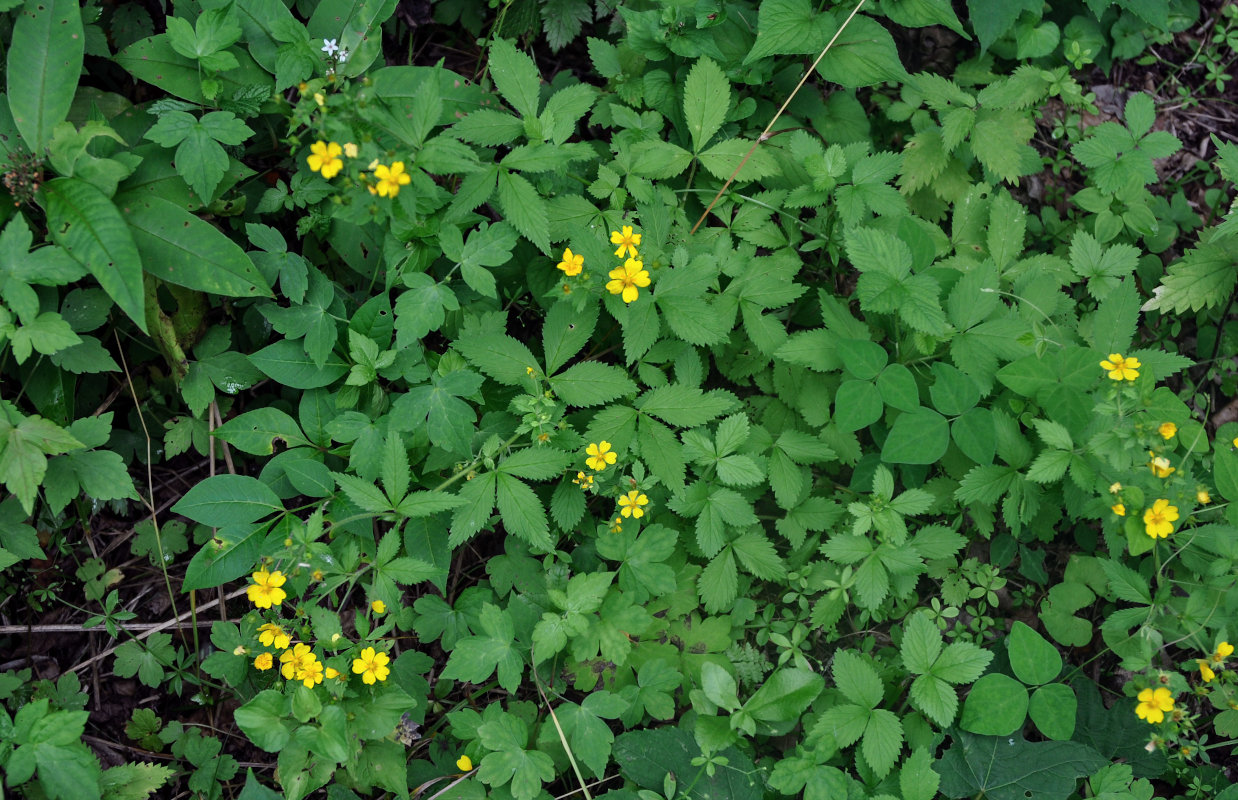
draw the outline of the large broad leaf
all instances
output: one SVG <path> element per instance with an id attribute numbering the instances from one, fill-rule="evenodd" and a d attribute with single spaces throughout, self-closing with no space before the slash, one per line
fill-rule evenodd
<path id="1" fill-rule="evenodd" d="M 182 586 L 183 591 L 216 587 L 245 575 L 254 569 L 261 555 L 261 546 L 270 528 L 269 524 L 243 523 L 220 528 L 213 539 L 207 542 L 191 560 L 187 568 Z"/>
<path id="2" fill-rule="evenodd" d="M 7 62 L 9 105 L 15 123 L 31 152 L 42 153 L 55 125 L 65 120 L 73 100 L 83 63 L 85 39 L 78 0 L 29 0 L 13 26 Z"/>
<path id="3" fill-rule="evenodd" d="M 747 777 L 755 773 L 755 766 L 751 760 L 734 748 L 728 747 L 720 753 L 728 759 L 728 766 L 717 770 L 711 777 L 698 768 L 691 761 L 702 754 L 691 732 L 673 728 L 634 730 L 617 737 L 613 749 L 613 756 L 624 776 L 643 788 L 661 791 L 667 774 L 679 776 L 682 795 L 693 800 L 759 800 L 764 796 L 760 783 Z"/>
<path id="4" fill-rule="evenodd" d="M 201 89 L 201 79 L 197 62 L 178 53 L 173 49 L 166 34 L 160 34 L 133 43 L 115 56 L 113 60 L 136 78 L 156 86 L 174 96 L 200 105 L 206 101 Z M 239 67 L 217 75 L 222 87 L 222 95 L 228 97 L 255 85 L 267 87 L 273 86 L 273 77 L 261 67 L 244 50 L 234 47 L 226 51 L 237 59 Z"/>
<path id="5" fill-rule="evenodd" d="M 202 481 L 192 488 L 172 507 L 172 511 L 202 524 L 219 527 L 253 522 L 275 511 L 283 511 L 282 503 L 270 488 L 256 478 L 240 475 L 217 475 Z"/>
<path id="6" fill-rule="evenodd" d="M 141 259 L 129 228 L 120 212 L 112 201 L 91 184 L 72 178 L 56 178 L 44 184 L 41 191 L 48 219 L 48 226 L 52 239 L 92 273 L 106 292 L 143 332 L 147 331 Z"/>
<path id="7" fill-rule="evenodd" d="M 906 78 L 907 74 L 901 62 L 893 39 L 881 24 L 870 18 L 860 15 L 853 19 L 818 65 L 818 72 L 828 80 L 849 88 L 871 85 L 888 81 L 900 81 Z"/>
<path id="8" fill-rule="evenodd" d="M 991 800 L 1064 800 L 1075 791 L 1078 778 L 1090 775 L 1109 762 L 1091 747 L 1072 742 L 1027 742 L 1020 736 L 979 736 L 957 731 L 954 744 L 937 763 L 935 768 L 942 776 L 940 792 L 947 797 L 955 798 L 982 796 Z"/>
<path id="9" fill-rule="evenodd" d="M 233 297 L 273 297 L 272 291 L 243 250 L 215 227 L 171 202 L 153 195 L 128 194 L 118 198 L 147 271 L 164 281 L 208 293 Z"/>
<path id="10" fill-rule="evenodd" d="M 350 368 L 334 353 L 329 354 L 326 361 L 321 367 L 317 366 L 306 352 L 302 342 L 284 339 L 250 355 L 249 359 L 253 365 L 269 377 L 288 387 L 301 390 L 325 387 L 342 377 Z"/>
<path id="11" fill-rule="evenodd" d="M 944 417 L 934 410 L 922 407 L 912 411 L 903 413 L 896 420 L 883 446 L 881 456 L 883 463 L 924 464 L 934 463 L 944 455 L 949 443 L 949 427 Z"/>

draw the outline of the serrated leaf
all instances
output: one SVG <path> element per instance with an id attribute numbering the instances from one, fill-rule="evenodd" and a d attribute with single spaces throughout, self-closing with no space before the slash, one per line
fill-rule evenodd
<path id="1" fill-rule="evenodd" d="M 552 390 L 568 405 L 578 407 L 590 407 L 605 404 L 622 397 L 637 393 L 637 386 L 620 367 L 588 361 L 576 364 L 555 376 L 550 377 L 548 381 Z"/>
<path id="2" fill-rule="evenodd" d="M 690 71 L 684 84 L 683 111 L 693 145 L 693 152 L 699 154 L 722 125 L 730 103 L 730 84 L 723 72 L 713 60 L 707 57 L 697 60 Z"/>
<path id="3" fill-rule="evenodd" d="M 528 55 L 520 51 L 506 39 L 495 39 L 490 42 L 489 56 L 492 79 L 497 90 L 503 97 L 522 117 L 533 118 L 537 116 L 539 105 L 539 97 L 541 77 L 536 64 Z"/>

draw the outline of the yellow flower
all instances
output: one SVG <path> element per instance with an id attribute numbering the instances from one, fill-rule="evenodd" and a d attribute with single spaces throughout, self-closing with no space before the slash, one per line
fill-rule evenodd
<path id="1" fill-rule="evenodd" d="M 320 569 L 315 569 L 311 574 L 311 579 L 317 582 L 322 581 L 324 577 L 324 572 Z"/>
<path id="2" fill-rule="evenodd" d="M 296 675 L 296 679 L 301 681 L 306 688 L 312 688 L 317 684 L 321 684 L 323 680 L 324 665 L 311 653 L 309 657 L 302 665 L 300 670 Z"/>
<path id="3" fill-rule="evenodd" d="M 618 533 L 622 532 L 621 517 L 615 517 L 611 523 L 609 531 L 613 533 Z"/>
<path id="4" fill-rule="evenodd" d="M 1165 712 L 1173 712 L 1174 702 L 1173 696 L 1169 689 L 1161 687 L 1155 689 L 1147 688 L 1141 691 L 1138 695 L 1139 702 L 1136 709 L 1136 713 L 1138 717 L 1145 720 L 1151 724 L 1157 724 L 1163 722 Z"/>
<path id="5" fill-rule="evenodd" d="M 281 587 L 287 579 L 280 571 L 268 572 L 265 566 L 251 576 L 254 583 L 247 587 L 247 598 L 259 608 L 269 608 L 280 605 L 287 595 Z"/>
<path id="6" fill-rule="evenodd" d="M 1222 641 L 1218 645 L 1211 658 L 1214 664 L 1222 664 L 1227 657 L 1233 654 L 1235 648 L 1226 641 Z"/>
<path id="7" fill-rule="evenodd" d="M 1206 505 L 1211 503 L 1211 497 L 1209 492 L 1205 489 L 1198 489 L 1196 496 L 1197 501 L 1202 505 Z"/>
<path id="8" fill-rule="evenodd" d="M 267 623 L 259 628 L 259 639 L 261 644 L 268 647 L 272 646 L 278 649 L 285 649 L 289 647 L 290 641 L 290 637 L 280 626 L 273 623 Z"/>
<path id="9" fill-rule="evenodd" d="M 634 233 L 632 226 L 622 226 L 622 232 L 618 231 L 612 231 L 610 237 L 610 242 L 619 245 L 614 254 L 618 257 L 623 258 L 626 254 L 633 258 L 638 257 L 637 247 L 641 245 L 642 234 Z"/>
<path id="10" fill-rule="evenodd" d="M 386 613 L 386 606 L 383 600 L 374 600 L 371 604 L 371 608 L 374 614 L 379 615 Z"/>
<path id="11" fill-rule="evenodd" d="M 1206 659 L 1197 659 L 1197 665 L 1201 675 L 1202 680 L 1206 683 L 1212 681 L 1215 677 L 1215 673 Z"/>
<path id="12" fill-rule="evenodd" d="M 1152 458 L 1148 466 L 1156 477 L 1161 478 L 1166 478 L 1171 474 L 1176 471 L 1176 468 L 1172 467 L 1168 458 L 1161 456 L 1157 456 Z"/>
<path id="13" fill-rule="evenodd" d="M 343 152 L 341 146 L 334 142 L 326 143 L 320 140 L 311 145 L 311 155 L 307 157 L 307 163 L 312 170 L 319 172 L 328 180 L 334 177 L 343 168 L 343 162 L 338 156 Z"/>
<path id="14" fill-rule="evenodd" d="M 312 96 L 319 107 L 323 107 L 325 104 L 325 100 L 324 96 L 321 92 L 317 92 Z"/>
<path id="15" fill-rule="evenodd" d="M 557 264 L 557 268 L 562 271 L 568 276 L 575 276 L 580 274 L 583 268 L 583 255 L 579 254 L 573 254 L 570 248 L 566 248 L 563 255 L 561 262 Z"/>
<path id="16" fill-rule="evenodd" d="M 1159 434 L 1166 440 L 1170 439 L 1177 433 L 1177 426 L 1171 422 L 1163 422 L 1158 428 Z"/>
<path id="17" fill-rule="evenodd" d="M 1120 492 L 1123 488 L 1121 482 L 1114 482 L 1109 488 L 1109 492 L 1112 494 L 1116 494 Z"/>
<path id="18" fill-rule="evenodd" d="M 368 647 L 362 650 L 359 658 L 354 659 L 352 666 L 352 671 L 357 674 L 361 674 L 363 682 L 371 685 L 378 681 L 384 681 L 390 673 L 388 654 L 381 652 L 376 652 L 374 648 Z"/>
<path id="19" fill-rule="evenodd" d="M 1116 353 L 1110 353 L 1108 359 L 1100 362 L 1100 366 L 1107 371 L 1109 378 L 1116 381 L 1128 380 L 1133 382 L 1139 375 L 1137 369 L 1142 366 L 1137 357 L 1125 358 L 1121 355 Z"/>
<path id="20" fill-rule="evenodd" d="M 340 672 L 329 666 L 325 670 L 325 677 L 328 679 L 334 679 L 340 677 Z"/>
<path id="21" fill-rule="evenodd" d="M 358 149 L 355 143 L 350 142 L 343 145 L 343 152 L 346 157 L 351 158 L 356 158 L 358 154 Z"/>
<path id="22" fill-rule="evenodd" d="M 378 181 L 376 192 L 379 196 L 393 198 L 397 196 L 401 186 L 409 184 L 412 178 L 404 171 L 404 162 L 396 161 L 390 167 L 380 164 L 374 167 L 374 174 Z"/>
<path id="23" fill-rule="evenodd" d="M 610 464 L 614 464 L 617 458 L 616 454 L 611 450 L 611 444 L 604 440 L 598 443 L 591 443 L 587 446 L 586 451 L 587 456 L 586 463 L 590 468 L 598 472 L 602 471 Z"/>
<path id="24" fill-rule="evenodd" d="M 1118 516 L 1125 516 L 1126 512 L 1125 509 L 1124 504 L 1118 503 L 1110 507 L 1113 513 Z"/>
<path id="25" fill-rule="evenodd" d="M 638 287 L 646 287 L 650 285 L 649 273 L 643 267 L 643 262 L 628 258 L 624 265 L 609 272 L 609 277 L 613 280 L 607 281 L 606 288 L 611 294 L 621 294 L 622 300 L 626 303 L 634 302 L 639 296 Z"/>
<path id="26" fill-rule="evenodd" d="M 1143 519 L 1147 535 L 1153 538 L 1164 538 L 1174 531 L 1172 522 L 1179 519 L 1178 508 L 1170 505 L 1168 499 L 1159 499 L 1154 502 L 1153 506 L 1145 511 Z"/>
<path id="27" fill-rule="evenodd" d="M 271 669 L 273 666 L 273 658 L 271 653 L 264 653 L 266 652 L 260 654 L 255 658 L 254 665 L 256 669 L 263 671 Z"/>
<path id="28" fill-rule="evenodd" d="M 281 667 L 281 673 L 285 679 L 292 680 L 302 669 L 304 664 L 308 661 L 316 659 L 309 646 L 298 642 L 293 648 L 282 653 L 280 657 Z"/>
<path id="29" fill-rule="evenodd" d="M 468 755 L 463 755 L 457 760 L 456 764 L 457 768 L 463 772 L 470 772 L 473 768 L 473 764 Z"/>
<path id="30" fill-rule="evenodd" d="M 649 503 L 647 496 L 634 490 L 619 498 L 620 512 L 623 517 L 633 517 L 637 519 L 641 518 L 645 512 L 642 507 Z"/>
<path id="31" fill-rule="evenodd" d="M 592 475 L 589 475 L 581 471 L 578 471 L 577 476 L 572 482 L 584 488 L 590 487 L 594 484 L 594 479 Z"/>

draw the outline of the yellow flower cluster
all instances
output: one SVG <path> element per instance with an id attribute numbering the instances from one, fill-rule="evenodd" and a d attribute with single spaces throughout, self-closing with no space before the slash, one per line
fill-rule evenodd
<path id="1" fill-rule="evenodd" d="M 1140 361 L 1133 357 L 1126 358 L 1117 353 L 1110 353 L 1107 360 L 1099 362 L 1101 367 L 1106 370 L 1110 379 L 1116 381 L 1135 381 L 1139 375 L 1138 369 L 1142 366 Z"/>
<path id="2" fill-rule="evenodd" d="M 611 231 L 610 242 L 618 245 L 614 255 L 626 259 L 623 265 L 612 270 L 607 275 L 612 279 L 606 283 L 608 293 L 621 295 L 622 300 L 629 305 L 639 297 L 639 289 L 650 285 L 649 273 L 644 269 L 642 261 L 638 260 L 639 255 L 636 247 L 641 246 L 642 234 L 634 233 L 632 226 L 621 226 L 621 231 Z"/>
<path id="3" fill-rule="evenodd" d="M 324 676 L 324 665 L 316 656 L 308 645 L 301 643 L 296 643 L 292 649 L 286 650 L 280 655 L 281 673 L 286 680 L 300 680 L 306 688 L 312 688 L 317 684 L 321 684 Z"/>
<path id="4" fill-rule="evenodd" d="M 411 182 L 411 177 L 405 170 L 404 162 L 400 161 L 393 162 L 390 166 L 383 165 L 376 160 L 369 165 L 377 182 L 373 185 L 367 184 L 367 188 L 372 195 L 394 198 L 398 195 L 401 187 Z"/>

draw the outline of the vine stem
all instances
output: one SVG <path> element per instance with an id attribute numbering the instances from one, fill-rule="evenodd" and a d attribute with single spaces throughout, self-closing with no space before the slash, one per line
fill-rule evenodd
<path id="1" fill-rule="evenodd" d="M 860 0 L 806 72 L 778 110 L 764 130 L 752 145 L 732 174 L 717 193 L 691 230 L 690 235 L 695 233 L 718 201 L 729 187 L 760 144 L 770 138 L 770 131 L 810 76 L 867 0 Z"/>

